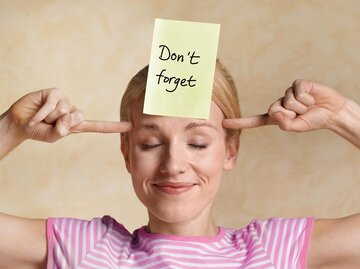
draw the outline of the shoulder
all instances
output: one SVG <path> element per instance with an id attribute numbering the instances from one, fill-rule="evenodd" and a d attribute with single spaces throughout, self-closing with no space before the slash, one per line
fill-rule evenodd
<path id="1" fill-rule="evenodd" d="M 90 220 L 86 220 L 73 218 L 48 218 L 46 227 L 47 225 L 46 233 L 48 249 L 48 268 L 61 268 L 65 260 L 70 269 L 78 266 L 88 252 L 95 248 L 100 241 L 107 241 L 116 240 L 127 241 L 131 240 L 131 235 L 127 229 L 113 218 L 109 216 L 105 216 L 101 218 L 94 218 Z"/>
<path id="2" fill-rule="evenodd" d="M 262 240 L 267 239 L 263 236 L 272 235 L 274 236 L 286 233 L 286 234 L 290 235 L 292 234 L 298 236 L 299 233 L 306 232 L 311 232 L 313 228 L 314 223 L 314 219 L 309 217 L 310 218 L 273 218 L 262 220 L 257 219 L 253 220 L 245 227 L 234 231 L 234 232 L 242 234 L 247 233 L 251 233 L 255 234 Z"/>
<path id="3" fill-rule="evenodd" d="M 83 233 L 85 237 L 86 236 L 92 236 L 98 237 L 106 233 L 113 233 L 130 234 L 128 230 L 121 224 L 119 223 L 113 218 L 110 216 L 106 215 L 100 218 L 99 217 L 88 220 L 73 218 L 48 218 L 47 223 L 47 234 L 49 237 L 49 233 L 61 233 L 63 237 L 73 236 L 75 233 L 79 234 Z"/>
<path id="4" fill-rule="evenodd" d="M 264 220 L 252 220 L 246 227 L 232 231 L 234 235 L 233 237 L 238 243 L 240 242 L 248 248 L 251 247 L 263 252 L 272 262 L 278 268 L 283 268 L 283 263 L 289 263 L 286 265 L 299 266 L 293 268 L 306 268 L 308 248 L 314 224 L 314 218 L 271 218 Z"/>

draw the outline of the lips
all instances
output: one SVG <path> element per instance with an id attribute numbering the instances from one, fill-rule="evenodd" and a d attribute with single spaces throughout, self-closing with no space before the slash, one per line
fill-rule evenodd
<path id="1" fill-rule="evenodd" d="M 163 182 L 165 183 L 160 183 L 154 184 L 155 188 L 164 193 L 169 194 L 175 195 L 176 194 L 181 194 L 188 191 L 192 189 L 196 184 L 192 183 L 182 182 L 175 182 L 177 183 L 171 182 Z"/>

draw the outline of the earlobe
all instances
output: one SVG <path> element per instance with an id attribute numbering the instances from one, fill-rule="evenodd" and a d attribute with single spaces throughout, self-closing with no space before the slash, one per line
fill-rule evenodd
<path id="1" fill-rule="evenodd" d="M 224 162 L 224 167 L 223 165 L 224 170 L 232 170 L 236 165 L 239 147 L 239 135 L 232 135 L 228 140 L 226 143 L 227 150 L 226 155 Z"/>

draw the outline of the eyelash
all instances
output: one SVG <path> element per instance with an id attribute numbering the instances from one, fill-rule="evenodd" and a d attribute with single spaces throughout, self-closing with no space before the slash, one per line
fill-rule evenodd
<path id="1" fill-rule="evenodd" d="M 141 150 L 146 151 L 152 150 L 153 149 L 162 145 L 163 144 L 149 144 L 141 143 L 140 146 Z M 187 144 L 191 147 L 197 150 L 202 150 L 207 148 L 209 146 L 206 144 Z"/>
<path id="2" fill-rule="evenodd" d="M 162 144 L 149 144 L 141 143 L 140 146 L 141 150 L 146 151 L 153 149 L 161 145 Z"/>
<path id="3" fill-rule="evenodd" d="M 188 145 L 198 150 L 206 149 L 208 145 L 206 144 L 190 144 Z"/>

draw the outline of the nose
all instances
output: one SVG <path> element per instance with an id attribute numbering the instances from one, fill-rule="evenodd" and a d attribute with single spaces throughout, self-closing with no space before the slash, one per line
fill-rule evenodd
<path id="1" fill-rule="evenodd" d="M 160 167 L 160 171 L 162 174 L 166 174 L 172 176 L 185 173 L 187 166 L 186 157 L 186 153 L 182 145 L 174 143 L 173 144 L 169 144 L 166 148 Z"/>

